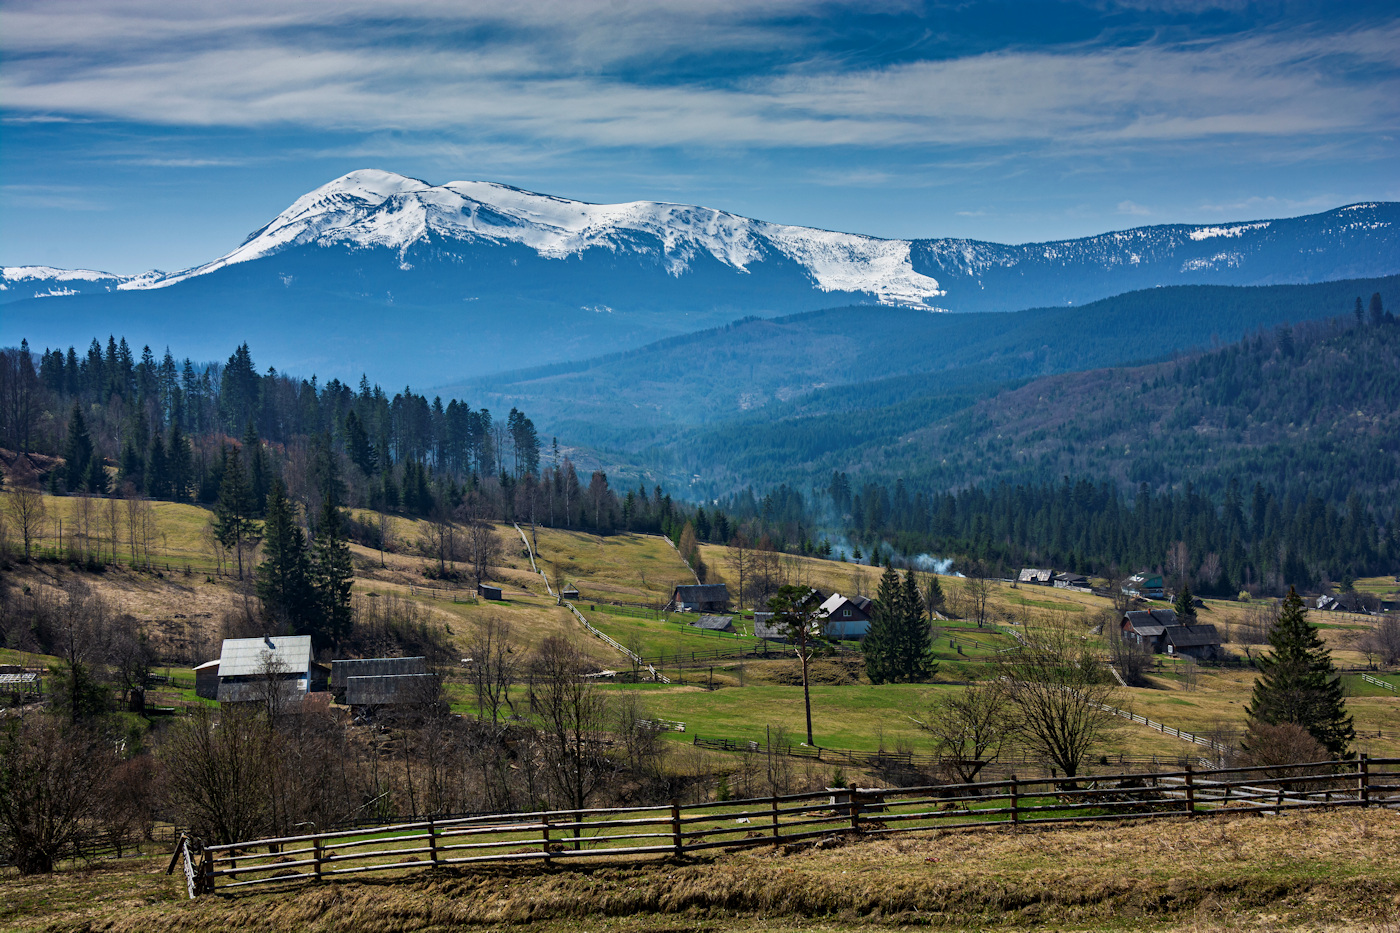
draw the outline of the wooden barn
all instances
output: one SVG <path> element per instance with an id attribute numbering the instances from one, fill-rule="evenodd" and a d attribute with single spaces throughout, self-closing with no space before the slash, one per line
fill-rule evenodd
<path id="1" fill-rule="evenodd" d="M 734 632 L 733 616 L 708 614 L 700 616 L 696 621 L 689 623 L 691 626 L 708 631 L 723 632 Z"/>
<path id="2" fill-rule="evenodd" d="M 381 658 L 333 660 L 331 670 L 331 692 L 344 703 L 348 679 L 355 677 L 377 677 L 403 675 L 420 675 L 427 674 L 426 657 L 400 657 L 398 658 Z"/>
<path id="3" fill-rule="evenodd" d="M 730 596 L 726 584 L 710 584 L 706 585 L 678 585 L 674 588 L 672 598 L 668 608 L 677 611 L 688 611 L 704 613 L 723 612 L 729 608 Z"/>
<path id="4" fill-rule="evenodd" d="M 347 677 L 345 683 L 345 704 L 353 708 L 376 708 L 400 706 L 415 706 L 433 702 L 438 697 L 439 687 L 437 675 L 429 673 L 356 676 Z"/>
<path id="5" fill-rule="evenodd" d="M 487 600 L 502 601 L 503 595 L 501 587 L 479 583 L 476 589 L 478 595 Z"/>

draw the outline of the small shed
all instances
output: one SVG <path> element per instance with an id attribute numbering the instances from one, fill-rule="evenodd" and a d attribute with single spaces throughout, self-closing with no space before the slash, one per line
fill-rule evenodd
<path id="1" fill-rule="evenodd" d="M 722 632 L 734 632 L 733 616 L 707 614 L 688 624 L 694 627 L 709 631 Z"/>
<path id="2" fill-rule="evenodd" d="M 502 589 L 500 587 L 479 583 L 476 589 L 477 594 L 486 600 L 503 601 Z"/>
<path id="3" fill-rule="evenodd" d="M 194 667 L 196 696 L 215 701 L 218 697 L 220 659 L 215 659 Z"/>
<path id="4" fill-rule="evenodd" d="M 574 584 L 569 584 L 564 586 L 560 594 L 563 599 L 570 600 L 578 600 L 580 597 L 580 592 Z"/>
<path id="5" fill-rule="evenodd" d="M 730 596 L 726 584 L 709 584 L 707 585 L 678 585 L 674 588 L 671 602 L 669 607 L 677 611 L 691 611 L 705 613 L 722 612 L 728 609 L 730 602 Z"/>
<path id="6" fill-rule="evenodd" d="M 353 707 L 409 706 L 428 702 L 436 698 L 438 685 L 436 675 L 427 673 L 369 676 L 351 676 L 346 679 L 345 704 Z"/>

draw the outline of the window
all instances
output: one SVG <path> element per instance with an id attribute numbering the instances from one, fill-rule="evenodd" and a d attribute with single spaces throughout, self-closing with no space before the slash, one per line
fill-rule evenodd
<path id="1" fill-rule="evenodd" d="M 851 611 L 849 608 L 843 609 L 842 614 L 844 618 L 849 618 L 851 615 Z"/>

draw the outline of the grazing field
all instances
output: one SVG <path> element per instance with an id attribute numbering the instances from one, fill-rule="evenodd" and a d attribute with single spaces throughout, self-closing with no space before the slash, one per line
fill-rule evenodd
<path id="1" fill-rule="evenodd" d="M 392 879 L 350 880 L 242 895 L 186 900 L 181 877 L 163 874 L 167 855 L 125 859 L 38 879 L 0 874 L 0 927 L 17 932 L 103 930 L 113 933 L 183 933 L 191 928 L 284 933 L 363 930 L 427 931 L 467 927 L 532 931 L 778 931 L 929 927 L 951 930 L 1110 929 L 1127 931 L 1210 930 L 1350 930 L 1391 933 L 1400 914 L 1400 817 L 1394 811 L 1353 810 L 1264 817 L 1237 817 L 1034 829 L 949 832 L 852 841 L 834 835 L 829 843 L 670 859 L 623 860 L 556 866 L 507 866 L 415 873 Z"/>

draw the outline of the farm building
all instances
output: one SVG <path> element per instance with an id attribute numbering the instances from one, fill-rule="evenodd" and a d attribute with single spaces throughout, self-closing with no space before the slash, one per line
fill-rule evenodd
<path id="1" fill-rule="evenodd" d="M 726 584 L 710 584 L 708 585 L 677 585 L 673 591 L 673 595 L 668 608 L 677 611 L 691 611 L 705 613 L 722 612 L 728 609 L 730 602 L 730 596 Z"/>
<path id="2" fill-rule="evenodd" d="M 869 598 L 861 596 L 847 598 L 838 593 L 834 593 L 820 605 L 826 617 L 824 632 L 829 638 L 844 639 L 863 638 L 868 630 L 873 602 Z"/>
<path id="3" fill-rule="evenodd" d="M 487 600 L 502 601 L 503 599 L 502 589 L 500 587 L 479 583 L 476 589 L 478 595 Z"/>
<path id="4" fill-rule="evenodd" d="M 568 600 L 578 600 L 580 597 L 580 593 L 575 584 L 568 584 L 561 591 L 561 598 Z"/>
<path id="5" fill-rule="evenodd" d="M 707 614 L 700 617 L 689 625 L 708 631 L 725 632 L 734 632 L 733 616 Z"/>
<path id="6" fill-rule="evenodd" d="M 434 701 L 438 694 L 438 680 L 436 674 L 426 673 L 350 676 L 345 681 L 345 704 L 353 708 L 401 706 L 414 706 Z"/>
<path id="7" fill-rule="evenodd" d="M 1068 589 L 1079 589 L 1088 588 L 1089 584 L 1087 577 L 1083 575 L 1067 572 L 1063 572 L 1054 575 L 1053 582 L 1054 587 Z"/>
<path id="8" fill-rule="evenodd" d="M 1148 571 L 1142 571 L 1127 579 L 1122 588 L 1122 592 L 1127 595 L 1150 599 L 1161 599 L 1164 595 L 1164 585 L 1162 576 Z"/>
<path id="9" fill-rule="evenodd" d="M 1174 609 L 1154 609 L 1128 612 L 1122 618 L 1120 625 L 1124 637 L 1146 647 L 1153 653 L 1190 656 L 1213 661 L 1221 655 L 1221 640 L 1214 626 L 1209 624 L 1182 625 Z"/>
<path id="10" fill-rule="evenodd" d="M 218 699 L 219 673 L 220 659 L 215 659 L 194 667 L 196 695 L 202 698 L 214 700 Z"/>
<path id="11" fill-rule="evenodd" d="M 774 612 L 754 612 L 753 636 L 761 639 L 784 642 L 788 640 L 785 630 L 773 623 Z"/>
<path id="12" fill-rule="evenodd" d="M 1054 576 L 1053 570 L 1048 569 L 1022 568 L 1018 576 L 1018 583 L 1050 586 Z"/>
<path id="13" fill-rule="evenodd" d="M 217 698 L 220 703 L 255 702 L 265 698 L 269 681 L 275 682 L 283 700 L 298 699 L 313 691 L 326 689 L 329 673 L 325 667 L 312 661 L 311 636 L 264 636 L 260 638 L 224 639 L 219 663 Z"/>
<path id="14" fill-rule="evenodd" d="M 354 677 L 377 677 L 403 675 L 419 675 L 427 673 L 426 659 L 422 657 L 399 658 L 339 659 L 332 661 L 331 674 L 331 691 L 339 698 L 345 698 L 348 679 Z"/>

